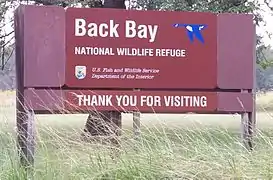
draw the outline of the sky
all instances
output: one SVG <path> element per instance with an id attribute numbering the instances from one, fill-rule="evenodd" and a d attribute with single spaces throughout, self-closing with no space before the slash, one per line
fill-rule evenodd
<path id="1" fill-rule="evenodd" d="M 263 16 L 266 23 L 266 25 L 265 26 L 256 28 L 257 33 L 260 34 L 264 35 L 266 31 L 267 31 L 273 35 L 273 12 L 270 12 L 270 10 L 267 6 L 263 4 L 263 6 L 264 12 L 261 13 Z M 267 36 L 265 36 L 263 40 L 266 45 L 271 45 L 272 49 L 273 47 L 273 37 L 271 38 L 270 38 Z M 273 1 L 271 0 L 271 7 L 273 7 Z M 263 1 L 264 0 L 260 0 L 261 4 Z"/>
<path id="2" fill-rule="evenodd" d="M 273 14 L 265 4 L 261 3 L 263 2 L 263 0 L 259 0 L 262 5 L 264 10 L 261 14 L 262 14 L 264 19 L 266 23 L 266 25 L 265 26 L 257 27 L 256 29 L 257 33 L 262 35 L 264 36 L 263 41 L 265 44 L 266 45 L 270 45 L 272 48 L 273 50 L 273 38 L 269 38 L 266 34 L 265 32 L 267 31 L 273 35 Z M 13 12 L 14 8 L 11 8 L 6 15 L 5 21 L 7 25 L 5 26 L 5 30 L 7 34 L 13 30 L 12 26 L 11 25 L 11 20 L 13 17 Z M 6 42 L 7 41 L 15 35 L 13 34 L 6 38 Z M 273 8 L 273 0 L 271 0 L 271 5 Z M 17 6 L 16 4 L 15 7 Z"/>

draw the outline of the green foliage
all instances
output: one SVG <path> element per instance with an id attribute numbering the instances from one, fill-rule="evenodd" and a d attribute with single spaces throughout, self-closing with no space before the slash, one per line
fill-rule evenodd
<path id="1" fill-rule="evenodd" d="M 8 41 L 6 37 L 12 33 L 13 32 L 6 32 L 2 29 L 4 29 L 6 25 L 4 21 L 4 18 L 8 10 L 11 6 L 12 0 L 0 0 L 0 68 L 3 69 L 4 65 L 7 61 L 7 57 L 9 57 L 11 48 L 10 48 L 8 44 L 13 38 L 9 38 Z"/>
<path id="2" fill-rule="evenodd" d="M 99 0 L 79 0 L 78 2 L 82 4 L 82 6 L 87 7 L 94 8 L 98 8 L 102 7 L 102 2 Z"/>
<path id="3" fill-rule="evenodd" d="M 262 61 L 259 61 L 259 65 L 264 69 L 266 69 L 268 67 L 272 67 L 273 65 L 273 59 L 266 59 Z"/>
<path id="4" fill-rule="evenodd" d="M 271 49 L 271 46 L 267 47 L 263 45 L 259 45 L 256 52 L 257 56 L 257 64 L 263 69 L 265 69 L 269 67 L 273 67 L 273 49 Z"/>
<path id="5" fill-rule="evenodd" d="M 56 5 L 64 7 L 71 6 L 72 6 L 78 3 L 82 5 L 84 7 L 102 7 L 102 1 L 98 0 L 70 0 L 72 1 L 66 0 L 53 0 L 55 1 L 51 0 L 35 0 L 33 1 L 37 4 L 48 5 Z"/>
<path id="6" fill-rule="evenodd" d="M 8 0 L 0 0 L 0 21 L 2 21 L 5 14 L 9 7 L 9 5 L 10 1 Z"/>

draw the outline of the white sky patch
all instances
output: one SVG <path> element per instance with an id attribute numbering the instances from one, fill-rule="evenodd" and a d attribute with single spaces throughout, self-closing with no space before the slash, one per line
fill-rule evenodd
<path id="1" fill-rule="evenodd" d="M 266 35 L 266 31 L 273 34 L 273 12 L 270 12 L 270 10 L 263 2 L 263 0 L 258 0 L 261 2 L 263 10 L 263 12 L 261 12 L 262 15 L 266 24 L 265 26 L 257 27 L 256 29 L 257 33 L 264 36 L 263 42 L 264 40 L 265 45 L 270 45 L 273 49 L 273 40 L 272 36 L 271 38 Z M 270 4 L 271 7 L 273 7 L 273 1 L 271 1 Z"/>

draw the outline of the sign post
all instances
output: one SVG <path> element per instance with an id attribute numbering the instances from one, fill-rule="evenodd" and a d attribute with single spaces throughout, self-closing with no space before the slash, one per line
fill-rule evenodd
<path id="1" fill-rule="evenodd" d="M 22 31 L 15 31 L 16 45 L 16 75 L 17 79 L 16 84 L 17 84 L 16 97 L 16 123 L 17 127 L 18 147 L 18 151 L 21 164 L 26 168 L 28 176 L 31 176 L 31 169 L 34 162 L 34 113 L 32 109 L 27 109 L 25 105 L 24 82 L 24 74 L 23 69 L 24 65 L 23 52 L 24 51 Z M 15 10 L 15 29 L 19 29 L 23 26 L 23 22 L 18 18 L 18 14 L 20 14 L 20 9 Z"/>

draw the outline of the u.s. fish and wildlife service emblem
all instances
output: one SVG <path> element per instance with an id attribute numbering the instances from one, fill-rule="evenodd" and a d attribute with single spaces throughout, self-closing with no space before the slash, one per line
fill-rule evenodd
<path id="1" fill-rule="evenodd" d="M 86 66 L 75 66 L 75 75 L 77 79 L 84 79 L 86 76 Z"/>

